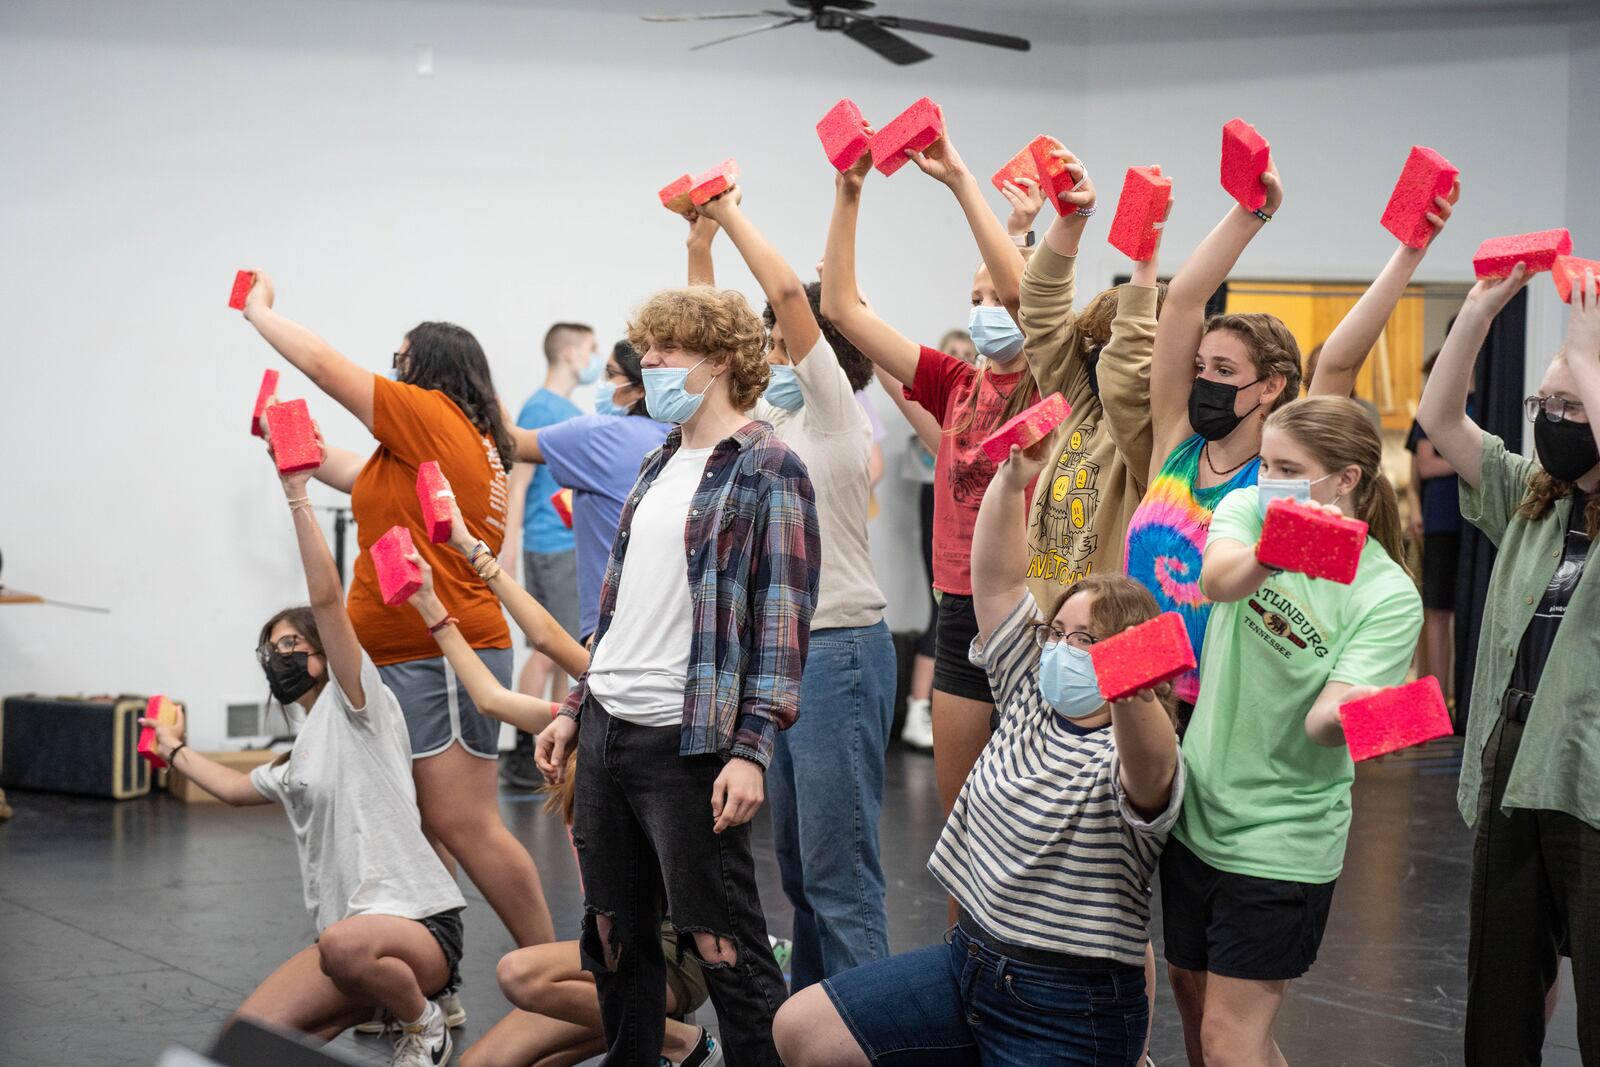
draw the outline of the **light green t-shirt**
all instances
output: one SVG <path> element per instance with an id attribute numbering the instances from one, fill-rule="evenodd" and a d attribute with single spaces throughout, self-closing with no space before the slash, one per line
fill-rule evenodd
<path id="1" fill-rule="evenodd" d="M 1182 746 L 1188 782 L 1182 813 L 1173 834 L 1212 867 L 1241 875 L 1315 884 L 1334 880 L 1341 871 L 1350 818 L 1354 767 L 1347 748 L 1319 746 L 1305 734 L 1304 719 L 1327 682 L 1388 687 L 1404 681 L 1422 624 L 1422 605 L 1414 583 L 1375 539 L 1368 537 L 1352 586 L 1287 572 L 1269 577 L 1255 593 L 1237 602 L 1216 605 L 1208 623 L 1202 653 L 1199 698 Z M 1227 540 L 1254 546 L 1263 526 L 1256 487 L 1233 490 L 1213 513 L 1208 545 Z"/>

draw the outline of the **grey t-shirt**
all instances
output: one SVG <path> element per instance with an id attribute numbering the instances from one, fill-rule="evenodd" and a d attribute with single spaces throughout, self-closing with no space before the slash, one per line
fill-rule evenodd
<path id="1" fill-rule="evenodd" d="M 772 425 L 779 439 L 795 451 L 810 472 L 818 516 L 822 555 L 818 593 L 811 630 L 870 626 L 880 621 L 885 603 L 870 556 L 867 528 L 869 499 L 868 469 L 873 430 L 831 346 L 820 335 L 815 346 L 794 368 L 805 403 L 799 410 L 791 413 L 759 399 L 752 415 Z"/>
<path id="2" fill-rule="evenodd" d="M 361 658 L 361 685 L 367 707 L 356 708 L 334 676 L 308 713 L 287 762 L 256 767 L 249 777 L 260 794 L 283 805 L 295 835 L 307 908 L 319 933 L 341 919 L 362 913 L 417 919 L 466 905 L 464 898 L 422 833 L 411 771 L 410 743 L 401 709 L 365 651 Z"/>

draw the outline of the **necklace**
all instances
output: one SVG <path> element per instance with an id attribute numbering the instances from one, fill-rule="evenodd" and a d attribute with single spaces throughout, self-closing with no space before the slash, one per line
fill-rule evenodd
<path id="1" fill-rule="evenodd" d="M 1251 461 L 1258 457 L 1254 454 L 1247 456 L 1245 460 L 1226 470 L 1220 471 L 1216 469 L 1209 456 L 1209 441 L 1202 448 L 1202 453 L 1213 476 L 1224 477 L 1240 469 Z"/>

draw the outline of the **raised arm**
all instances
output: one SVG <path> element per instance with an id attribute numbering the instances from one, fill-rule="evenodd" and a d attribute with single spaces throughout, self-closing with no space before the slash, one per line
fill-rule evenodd
<path id="1" fill-rule="evenodd" d="M 1048 439 L 1026 453 L 1013 446 L 1007 459 L 1001 464 L 984 493 L 973 531 L 971 577 L 978 637 L 985 639 L 1015 610 L 1025 591 L 1030 554 L 1027 538 L 1027 485 L 1043 468 Z"/>
<path id="2" fill-rule="evenodd" d="M 275 293 L 271 279 L 263 273 L 257 272 L 243 311 L 244 316 L 271 346 L 329 396 L 352 413 L 370 430 L 374 424 L 373 373 L 359 366 L 341 354 L 315 333 L 277 313 L 273 308 Z"/>
<path id="3" fill-rule="evenodd" d="M 1565 359 L 1574 378 L 1579 397 L 1587 411 L 1600 412 L 1600 294 L 1597 290 L 1597 279 L 1592 271 L 1586 270 L 1583 279 L 1575 279 L 1572 288 L 1568 331 L 1563 351 Z M 1590 417 L 1590 431 L 1600 444 L 1600 420 Z"/>
<path id="4" fill-rule="evenodd" d="M 1360 369 L 1380 337 L 1431 243 L 1419 249 L 1400 244 L 1383 270 L 1325 341 L 1313 378 L 1308 387 L 1308 395 L 1351 396 Z M 1459 180 L 1448 197 L 1435 197 L 1435 211 L 1426 215 L 1436 237 L 1446 224 L 1459 194 Z"/>
<path id="5" fill-rule="evenodd" d="M 882 367 L 878 366 L 874 369 L 877 380 L 916 434 L 918 439 L 930 454 L 937 454 L 944 433 L 937 419 L 924 407 L 906 397 L 902 385 Z"/>
<path id="6" fill-rule="evenodd" d="M 1130 804 L 1138 814 L 1150 819 L 1160 815 L 1169 806 L 1179 758 L 1178 737 L 1165 707 L 1154 692 L 1146 690 L 1135 694 L 1125 700 L 1112 703 L 1112 731 L 1117 756 L 1119 781 Z"/>
<path id="7" fill-rule="evenodd" d="M 803 285 L 794 270 L 741 210 L 742 190 L 738 185 L 700 207 L 700 212 L 724 230 L 757 280 L 773 310 L 788 357 L 793 364 L 799 364 L 815 345 L 821 333 Z"/>
<path id="8" fill-rule="evenodd" d="M 978 181 L 965 165 L 954 146 L 947 132 L 923 152 L 912 154 L 911 158 L 922 171 L 946 186 L 954 195 L 964 214 L 1001 303 L 1015 320 L 1019 315 L 1020 285 L 1024 264 L 1021 253 L 1000 221 L 988 205 Z"/>
<path id="9" fill-rule="evenodd" d="M 856 273 L 856 234 L 862 184 L 872 161 L 868 152 L 850 171 L 837 175 L 835 201 L 826 242 L 822 275 L 821 312 L 869 359 L 903 385 L 911 385 L 914 381 L 920 356 L 920 347 L 880 318 L 861 299 Z"/>
<path id="10" fill-rule="evenodd" d="M 714 263 L 711 247 L 719 227 L 714 220 L 697 211 L 692 211 L 685 216 L 689 225 L 689 234 L 686 243 L 688 265 L 687 284 L 691 286 L 715 286 Z"/>
<path id="11" fill-rule="evenodd" d="M 1044 241 L 1026 265 L 1021 285 L 1019 324 L 1025 333 L 1027 362 L 1042 395 L 1060 391 L 1074 396 L 1082 388 L 1089 370 L 1082 360 L 1070 358 L 1080 351 L 1077 314 L 1073 306 L 1076 293 L 1076 256 L 1087 219 L 1078 210 L 1093 210 L 1097 192 L 1082 163 L 1066 149 L 1056 149 L 1055 154 L 1066 162 L 1069 172 L 1078 178 L 1074 189 L 1064 195 L 1060 213 L 1046 232 Z"/>
<path id="12" fill-rule="evenodd" d="M 1158 323 L 1158 247 L 1146 261 L 1135 261 L 1130 282 L 1116 289 L 1117 306 L 1108 339 L 1098 358 L 1097 373 L 1104 416 L 1115 447 L 1134 477 L 1140 491 L 1153 479 L 1165 456 L 1155 459 L 1154 430 L 1150 415 L 1150 378 L 1154 339 Z"/>
<path id="13" fill-rule="evenodd" d="M 1469 486 L 1477 487 L 1482 477 L 1483 430 L 1465 414 L 1477 357 L 1495 317 L 1532 276 L 1520 262 L 1505 279 L 1481 280 L 1473 286 L 1444 344 L 1425 385 L 1416 418 L 1436 450 Z"/>
<path id="14" fill-rule="evenodd" d="M 1051 250 L 1063 256 L 1075 257 L 1078 253 L 1082 236 L 1089 216 L 1080 214 L 1078 209 L 1092 209 L 1096 200 L 1095 189 L 1082 162 L 1071 152 L 1064 147 L 1059 147 L 1050 154 L 1066 162 L 1068 173 L 1076 179 L 1073 189 L 1061 197 L 1065 202 L 1057 207 L 1057 215 L 1046 232 L 1044 242 Z"/>

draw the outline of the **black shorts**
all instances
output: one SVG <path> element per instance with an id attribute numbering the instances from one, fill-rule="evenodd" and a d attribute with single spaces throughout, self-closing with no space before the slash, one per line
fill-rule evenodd
<path id="1" fill-rule="evenodd" d="M 424 917 L 418 920 L 432 935 L 440 947 L 448 967 L 449 976 L 442 989 L 426 992 L 429 997 L 445 991 L 453 991 L 461 986 L 459 967 L 464 952 L 464 940 L 461 908 L 457 908 Z"/>
<path id="2" fill-rule="evenodd" d="M 1160 862 L 1161 902 L 1166 959 L 1172 965 L 1188 970 L 1246 980 L 1269 981 L 1289 980 L 1303 976 L 1315 960 L 1327 922 L 1335 883 L 1309 884 L 1233 874 L 1213 868 L 1174 837 L 1169 837 Z"/>
<path id="3" fill-rule="evenodd" d="M 943 593 L 939 596 L 937 637 L 933 683 L 933 689 L 957 696 L 992 704 L 994 700 L 986 671 L 972 664 L 969 657 L 970 646 L 977 633 L 977 625 L 971 597 Z"/>
<path id="4" fill-rule="evenodd" d="M 1456 588 L 1461 548 L 1461 533 L 1424 534 L 1422 558 L 1422 597 L 1424 608 L 1432 610 L 1455 610 Z"/>

